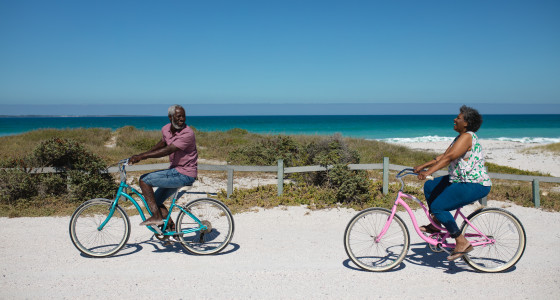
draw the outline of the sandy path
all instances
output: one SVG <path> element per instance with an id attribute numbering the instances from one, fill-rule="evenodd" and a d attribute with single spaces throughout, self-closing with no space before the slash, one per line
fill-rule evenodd
<path id="1" fill-rule="evenodd" d="M 539 299 L 556 298 L 560 292 L 560 214 L 512 205 L 508 209 L 519 217 L 525 226 L 528 237 L 527 249 L 520 262 L 510 272 L 498 274 L 483 274 L 474 272 L 462 262 L 450 263 L 445 260 L 446 253 L 432 253 L 412 231 L 412 243 L 408 258 L 394 271 L 382 273 L 365 272 L 356 268 L 347 258 L 343 245 L 343 233 L 347 223 L 356 212 L 345 209 L 311 211 L 303 207 L 278 208 L 235 215 L 236 229 L 232 242 L 223 253 L 213 256 L 196 256 L 185 253 L 177 246 L 164 247 L 143 228 L 133 225 L 131 238 L 127 247 L 114 257 L 95 259 L 81 256 L 71 243 L 68 234 L 68 218 L 0 218 L 4 241 L 0 246 L 0 299 L 51 298 L 60 299 L 151 298 L 155 297 L 182 298 L 255 298 L 327 299 L 348 298 L 432 298 L 461 292 L 461 298 L 488 297 L 506 299 L 534 298 Z M 490 201 L 490 206 L 504 206 L 501 202 Z M 131 224 L 139 224 L 139 217 L 132 217 Z"/>

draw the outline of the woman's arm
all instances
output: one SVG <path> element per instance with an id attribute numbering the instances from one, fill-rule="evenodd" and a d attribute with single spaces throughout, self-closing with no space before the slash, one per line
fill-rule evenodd
<path id="1" fill-rule="evenodd" d="M 420 168 L 415 167 L 414 169 L 418 174 L 418 179 L 423 180 L 428 176 L 446 166 L 451 162 L 465 154 L 471 147 L 472 143 L 472 136 L 467 133 L 462 133 L 458 138 L 445 152 L 445 153 L 437 157 L 436 159 L 417 167 L 424 167 Z M 424 168 L 429 168 L 425 171 L 420 171 Z"/>
<path id="2" fill-rule="evenodd" d="M 450 145 L 443 154 L 438 155 L 437 157 L 432 160 L 425 163 L 421 165 L 417 166 L 414 167 L 414 172 L 417 173 L 418 173 L 424 169 L 428 168 L 432 166 L 438 162 L 450 149 L 453 146 L 451 145 Z"/>

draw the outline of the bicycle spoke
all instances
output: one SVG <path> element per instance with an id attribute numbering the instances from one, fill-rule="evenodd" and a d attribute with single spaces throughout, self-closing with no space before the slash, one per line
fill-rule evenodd
<path id="1" fill-rule="evenodd" d="M 119 207 L 117 207 L 111 219 L 107 221 L 103 229 L 98 230 L 99 226 L 107 219 L 112 205 L 111 201 L 104 199 L 94 199 L 86 202 L 78 208 L 71 218 L 70 227 L 70 232 L 71 240 L 78 250 L 87 255 L 97 257 L 109 256 L 119 251 L 125 244 L 129 237 L 129 220 L 124 211 Z"/>
<path id="2" fill-rule="evenodd" d="M 376 241 L 381 233 L 390 215 L 390 211 L 375 208 L 367 210 L 357 215 L 348 225 L 345 234 L 345 249 L 352 261 L 362 268 L 373 271 L 384 271 L 392 268 L 400 263 L 408 250 L 408 231 L 398 216 L 395 216 L 391 224 L 379 241 Z"/>
<path id="3" fill-rule="evenodd" d="M 474 213 L 470 218 L 470 223 L 495 242 L 477 246 L 474 250 L 463 258 L 472 267 L 480 271 L 489 272 L 499 272 L 504 271 L 512 267 L 521 257 L 525 248 L 525 233 L 522 225 L 515 217 L 506 211 L 501 209 L 491 208 Z M 478 236 L 478 234 L 470 225 L 464 224 L 462 231 L 464 235 L 474 243 L 473 236 Z"/>

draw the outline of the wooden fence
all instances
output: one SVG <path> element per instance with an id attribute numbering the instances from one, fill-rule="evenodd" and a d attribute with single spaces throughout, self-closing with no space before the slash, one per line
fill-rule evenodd
<path id="1" fill-rule="evenodd" d="M 227 194 L 228 198 L 233 192 L 233 180 L 235 172 L 266 172 L 277 173 L 278 183 L 277 182 L 278 192 L 278 196 L 283 194 L 284 175 L 292 173 L 313 172 L 324 171 L 332 167 L 316 166 L 288 167 L 284 167 L 283 160 L 278 160 L 277 166 L 251 166 L 229 165 L 208 165 L 204 164 L 198 165 L 198 170 L 217 171 L 223 171 L 227 172 Z M 532 182 L 532 190 L 533 202 L 535 207 L 540 207 L 540 193 L 539 182 L 545 182 L 560 183 L 560 177 L 533 176 L 529 175 L 519 175 L 495 173 L 488 173 L 492 179 L 499 179 L 521 181 Z M 383 186 L 382 190 L 384 194 L 388 194 L 389 176 L 389 171 L 399 171 L 411 167 L 391 164 L 388 157 L 384 157 L 383 163 L 373 164 L 351 164 L 347 166 L 352 170 L 383 170 Z M 148 171 L 168 168 L 169 163 L 162 163 L 160 164 L 132 165 L 127 167 L 127 171 Z M 41 168 L 31 170 L 32 173 L 51 173 L 61 171 L 54 168 Z M 118 172 L 118 167 L 110 167 L 107 172 L 113 173 Z M 433 174 L 437 176 L 447 175 L 447 171 L 439 171 Z M 486 205 L 486 199 L 481 199 L 481 204 Z"/>

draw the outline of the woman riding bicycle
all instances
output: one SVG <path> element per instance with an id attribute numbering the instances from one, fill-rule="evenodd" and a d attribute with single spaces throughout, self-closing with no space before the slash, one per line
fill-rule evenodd
<path id="1" fill-rule="evenodd" d="M 456 241 L 455 249 L 447 259 L 452 262 L 474 249 L 469 242 L 461 233 L 450 211 L 454 210 L 484 197 L 491 191 L 491 181 L 486 170 L 484 157 L 478 137 L 475 133 L 480 127 L 482 123 L 482 117 L 477 110 L 463 105 L 458 115 L 454 120 L 454 128 L 459 134 L 443 154 L 430 161 L 413 168 L 418 175 L 418 179 L 423 180 L 428 176 L 449 164 L 449 175 L 440 177 L 427 181 L 424 185 L 424 193 L 431 213 L 436 223 L 440 222 L 449 232 Z M 439 231 L 436 226 L 430 225 L 422 226 L 421 230 L 430 233 Z"/>

